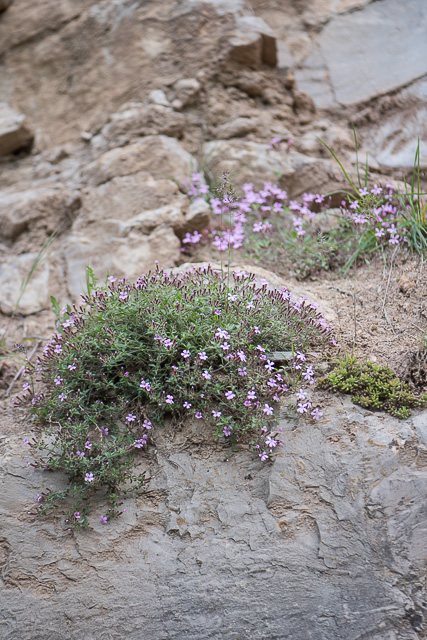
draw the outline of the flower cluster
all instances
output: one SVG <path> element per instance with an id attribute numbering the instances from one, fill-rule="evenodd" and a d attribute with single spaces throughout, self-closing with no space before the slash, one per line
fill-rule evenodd
<path id="1" fill-rule="evenodd" d="M 231 443 L 238 441 L 250 443 L 262 461 L 269 459 L 282 442 L 275 428 L 275 407 L 282 397 L 289 395 L 296 384 L 310 386 L 314 381 L 312 368 L 303 351 L 310 344 L 322 345 L 333 341 L 331 328 L 313 305 L 304 299 L 294 301 L 286 289 L 269 291 L 266 284 L 258 285 L 254 277 L 240 272 L 233 273 L 232 282 L 209 267 L 175 275 L 158 270 L 137 279 L 135 283 L 109 278 L 107 286 L 96 288 L 83 298 L 83 307 L 68 308 L 59 322 L 58 331 L 52 338 L 32 371 L 33 381 L 22 398 L 54 440 L 45 441 L 42 435 L 33 441 L 33 446 L 48 453 L 38 464 L 42 469 L 65 469 L 72 484 L 71 493 L 85 500 L 96 487 L 107 487 L 112 503 L 111 518 L 117 511 L 117 493 L 120 486 L 132 484 L 139 488 L 148 478 L 134 473 L 134 457 L 149 444 L 153 428 L 170 420 L 180 420 L 184 417 L 211 424 L 216 438 Z M 297 411 L 318 419 L 321 414 L 301 389 Z M 279 368 L 269 354 L 278 350 L 294 350 L 295 355 L 286 369 Z M 43 391 L 37 392 L 34 379 L 37 375 Z M 84 513 L 79 504 L 74 504 L 72 512 Z M 80 527 L 86 522 L 86 515 L 78 519 Z"/>

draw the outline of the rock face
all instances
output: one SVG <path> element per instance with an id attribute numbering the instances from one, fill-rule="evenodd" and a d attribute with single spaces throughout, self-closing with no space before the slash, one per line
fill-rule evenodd
<path id="1" fill-rule="evenodd" d="M 405 422 L 361 410 L 346 399 L 335 401 L 320 424 L 296 426 L 280 418 L 285 445 L 273 464 L 265 466 L 243 448 L 234 455 L 212 442 L 212 436 L 193 424 L 174 434 L 159 428 L 155 435 L 155 446 L 141 464 L 157 476 L 139 498 L 124 501 L 124 516 L 103 527 L 95 514 L 91 531 L 69 535 L 58 520 L 36 520 L 29 514 L 40 488 L 61 487 L 61 477 L 46 476 L 25 466 L 21 438 L 2 439 L 0 511 L 2 520 L 1 555 L 3 581 L 1 635 L 4 640 L 49 640 L 60 628 L 67 639 L 98 638 L 139 640 L 143 637 L 193 640 L 251 638 L 260 640 L 308 638 L 354 640 L 363 637 L 375 640 L 419 640 L 425 632 L 425 605 L 420 578 L 424 567 L 427 518 L 425 507 L 427 472 L 426 444 L 416 432 L 414 420 L 427 421 L 426 413 Z M 103 513 L 102 497 L 96 512 Z"/>
<path id="2" fill-rule="evenodd" d="M 28 128 L 25 123 L 25 116 L 16 112 L 7 103 L 0 103 L 0 156 L 10 154 L 24 148 L 28 148 L 32 142 L 34 135 Z"/>

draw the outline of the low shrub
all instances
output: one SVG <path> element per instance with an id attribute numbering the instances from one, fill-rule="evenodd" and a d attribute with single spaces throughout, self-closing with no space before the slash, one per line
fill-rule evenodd
<path id="1" fill-rule="evenodd" d="M 262 462 L 269 460 L 281 442 L 279 432 L 275 427 L 274 406 L 295 387 L 314 383 L 313 370 L 303 352 L 308 345 L 323 345 L 332 341 L 331 329 L 316 308 L 305 300 L 293 301 L 288 291 L 269 291 L 266 283 L 258 286 L 253 276 L 238 272 L 226 275 L 204 268 L 174 275 L 158 270 L 141 277 L 134 283 L 109 277 L 107 285 L 98 287 L 93 275 L 89 279 L 89 291 L 79 309 L 68 307 L 59 312 L 58 330 L 45 348 L 43 356 L 29 372 L 30 378 L 20 402 L 30 407 L 38 425 L 37 435 L 28 444 L 43 455 L 32 464 L 40 469 L 65 471 L 70 483 L 66 492 L 47 492 L 39 497 L 39 510 L 45 512 L 60 499 L 71 495 L 75 500 L 67 519 L 75 526 L 87 526 L 90 496 L 97 488 L 104 488 L 110 504 L 108 515 L 100 515 L 101 523 L 119 513 L 119 495 L 141 487 L 150 478 L 135 472 L 135 458 L 149 444 L 154 428 L 187 418 L 211 426 L 217 439 L 231 444 L 240 441 L 250 444 Z M 296 412 L 318 420 L 321 414 L 301 387 Z M 290 350 L 293 355 L 285 369 L 279 370 L 268 354 L 278 350 Z"/>

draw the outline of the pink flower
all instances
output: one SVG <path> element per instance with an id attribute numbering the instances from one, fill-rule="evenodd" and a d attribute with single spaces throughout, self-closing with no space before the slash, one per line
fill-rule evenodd
<path id="1" fill-rule="evenodd" d="M 271 373 L 274 367 L 275 363 L 273 361 L 267 360 L 267 364 L 263 366 L 266 368 L 264 369 L 266 369 Z"/>
<path id="2" fill-rule="evenodd" d="M 323 413 L 316 407 L 311 413 L 312 418 L 315 420 L 321 419 L 319 418 L 323 416 Z"/>
<path id="3" fill-rule="evenodd" d="M 221 345 L 221 348 L 225 351 L 229 350 L 230 346 L 227 342 L 226 342 Z"/>
<path id="4" fill-rule="evenodd" d="M 262 462 L 263 461 L 264 461 L 268 459 L 269 457 L 268 455 L 264 450 L 259 456 Z"/>
<path id="5" fill-rule="evenodd" d="M 63 381 L 63 379 L 59 376 L 57 376 L 54 380 L 55 384 L 57 385 L 61 385 Z"/>
<path id="6" fill-rule="evenodd" d="M 266 415 L 273 415 L 273 407 L 270 406 L 266 403 L 265 403 L 263 411 Z"/>
<path id="7" fill-rule="evenodd" d="M 165 402 L 168 404 L 174 404 L 174 399 L 172 395 L 167 395 Z"/>
<path id="8" fill-rule="evenodd" d="M 212 376 L 211 375 L 207 370 L 205 370 L 202 375 L 206 380 L 210 380 Z"/>
<path id="9" fill-rule="evenodd" d="M 184 352 L 181 352 L 181 356 L 185 359 L 188 359 L 189 358 L 191 354 L 190 355 L 190 351 L 186 350 L 182 351 Z"/>
<path id="10" fill-rule="evenodd" d="M 100 515 L 100 522 L 102 525 L 106 525 L 108 520 L 108 518 L 106 516 Z"/>
<path id="11" fill-rule="evenodd" d="M 237 353 L 238 356 L 241 362 L 245 362 L 247 359 L 245 353 L 241 350 L 240 349 Z"/>
<path id="12" fill-rule="evenodd" d="M 228 400 L 231 400 L 237 396 L 230 390 L 226 392 L 225 395 Z"/>
<path id="13" fill-rule="evenodd" d="M 126 418 L 126 421 L 130 423 L 131 422 L 135 421 L 136 419 L 136 415 L 134 415 L 130 413 Z"/>
<path id="14" fill-rule="evenodd" d="M 216 411 L 214 410 L 212 411 L 213 417 L 218 418 L 221 416 L 221 411 Z"/>
<path id="15" fill-rule="evenodd" d="M 199 359 L 204 361 L 204 359 L 205 361 L 208 357 L 204 351 L 203 352 L 199 352 L 198 355 Z"/>
<path id="16" fill-rule="evenodd" d="M 85 477 L 85 481 L 89 483 L 93 481 L 94 481 L 94 477 L 93 473 L 86 473 Z"/>
<path id="17" fill-rule="evenodd" d="M 85 448 L 89 450 L 92 448 L 92 445 L 90 441 L 89 440 L 85 442 Z"/>
<path id="18" fill-rule="evenodd" d="M 242 367 L 244 368 L 239 368 L 238 370 L 238 374 L 241 376 L 245 376 L 247 375 L 247 371 L 246 367 Z"/>
<path id="19" fill-rule="evenodd" d="M 225 330 L 218 328 L 215 334 L 215 337 L 221 338 L 226 340 L 230 338 L 230 337 L 229 333 Z"/>
<path id="20" fill-rule="evenodd" d="M 186 402 L 183 403 L 183 407 L 187 409 L 190 409 L 192 405 L 192 404 L 186 401 Z"/>
<path id="21" fill-rule="evenodd" d="M 223 431 L 224 435 L 227 437 L 231 435 L 231 430 L 228 426 L 224 426 Z"/>
<path id="22" fill-rule="evenodd" d="M 148 430 L 152 429 L 152 424 L 149 420 L 145 419 L 143 423 L 144 428 L 148 429 Z"/>
<path id="23" fill-rule="evenodd" d="M 76 511 L 75 513 L 74 511 L 74 515 L 73 513 L 75 519 L 77 520 L 81 518 L 80 513 Z"/>
<path id="24" fill-rule="evenodd" d="M 201 419 L 202 418 L 202 414 L 201 412 L 197 412 L 195 415 L 195 416 L 197 419 Z"/>

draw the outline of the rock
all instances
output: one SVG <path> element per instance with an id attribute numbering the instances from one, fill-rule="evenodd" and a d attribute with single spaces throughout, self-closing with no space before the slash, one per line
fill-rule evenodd
<path id="1" fill-rule="evenodd" d="M 152 268 L 156 258 L 162 266 L 173 266 L 180 257 L 180 242 L 176 233 L 182 234 L 185 223 L 184 214 L 188 206 L 188 198 L 181 193 L 174 182 L 164 179 L 156 180 L 147 172 L 141 172 L 131 175 L 117 177 L 102 185 L 86 189 L 83 193 L 83 201 L 81 213 L 74 223 L 70 234 L 65 241 L 63 252 L 68 274 L 68 287 L 75 300 L 81 292 L 85 279 L 85 267 L 90 264 L 99 278 L 103 278 L 108 274 L 135 277 Z"/>
<path id="2" fill-rule="evenodd" d="M 80 204 L 79 196 L 71 193 L 67 188 L 59 186 L 54 187 L 50 186 L 16 192 L 0 192 L 0 238 L 15 242 L 24 231 L 32 231 L 37 228 L 43 228 L 47 236 L 58 229 L 64 230 L 64 226 L 70 224 Z"/>
<path id="3" fill-rule="evenodd" d="M 185 117 L 168 107 L 153 104 L 149 105 L 145 105 L 140 103 L 129 103 L 123 107 L 120 111 L 112 115 L 109 122 L 102 129 L 101 133 L 108 142 L 110 148 L 127 144 L 136 137 L 155 135 L 164 135 L 169 137 L 182 138 L 185 126 Z"/>
<path id="4" fill-rule="evenodd" d="M 0 12 L 4 11 L 12 4 L 13 0 L 0 0 Z"/>
<path id="5" fill-rule="evenodd" d="M 183 183 L 189 180 L 192 171 L 196 171 L 197 163 L 194 157 L 189 154 L 175 139 L 164 136 L 147 136 L 139 142 L 123 147 L 113 149 L 105 153 L 87 167 L 86 174 L 92 184 L 100 184 L 116 177 L 134 174 L 143 171 L 147 171 L 154 177 L 172 179 L 179 183 Z"/>
<path id="6" fill-rule="evenodd" d="M 323 420 L 310 425 L 279 418 L 285 445 L 271 464 L 263 465 L 253 453 L 242 449 L 230 455 L 229 449 L 217 444 L 209 429 L 189 422 L 174 430 L 167 426 L 153 430 L 154 446 L 141 455 L 139 471 L 146 471 L 156 477 L 134 498 L 124 498 L 123 515 L 104 526 L 98 522 L 106 507 L 101 494 L 96 500 L 89 530 L 68 533 L 60 515 L 39 520 L 33 516 L 37 495 L 48 488 L 63 489 L 66 481 L 60 473 L 45 474 L 25 464 L 32 454 L 21 442 L 30 435 L 27 418 L 17 413 L 19 434 L 2 440 L 0 515 L 2 522 L 1 556 L 3 568 L 2 617 L 1 628 L 3 640 L 46 640 L 60 628 L 66 628 L 66 639 L 101 638 L 140 640 L 142 627 L 146 638 L 178 640 L 218 639 L 218 628 L 222 640 L 279 638 L 345 640 L 364 636 L 370 640 L 415 640 L 426 635 L 423 617 L 417 634 L 404 610 L 424 613 L 423 587 L 426 525 L 425 500 L 426 470 L 415 468 L 411 452 L 391 445 L 401 434 L 402 421 L 356 408 L 348 399 L 327 396 Z M 413 434 L 412 420 L 402 423 Z"/>
<path id="7" fill-rule="evenodd" d="M 151 91 L 148 97 L 148 102 L 157 105 L 166 107 L 170 107 L 171 106 L 163 90 L 159 89 Z"/>
<path id="8" fill-rule="evenodd" d="M 234 186 L 240 186 L 248 182 L 253 182 L 257 188 L 262 186 L 265 181 L 270 181 L 276 175 L 280 176 L 277 180 L 281 186 L 287 190 L 290 197 L 294 197 L 308 190 L 319 192 L 329 189 L 329 184 L 342 185 L 343 181 L 339 171 L 330 160 L 315 159 L 293 151 L 288 153 L 273 149 L 269 145 L 243 140 L 227 140 L 207 142 L 203 148 L 204 155 L 208 160 L 209 167 L 218 178 L 225 170 L 231 173 L 230 178 Z"/>
<path id="9" fill-rule="evenodd" d="M 6 103 L 0 103 L 0 155 L 7 155 L 22 149 L 28 149 L 33 140 L 34 135 L 27 126 L 25 122 L 25 116 L 16 112 Z"/>
<path id="10" fill-rule="evenodd" d="M 365 6 L 362 10 L 334 16 L 327 24 L 320 35 L 319 40 L 322 57 L 326 62 L 336 100 L 343 105 L 349 105 L 361 102 L 408 84 L 427 73 L 427 41 L 425 37 L 427 21 L 427 6 L 424 0 L 408 0 L 404 5 L 398 0 L 382 0 Z M 364 43 L 363 52 L 359 46 L 362 39 Z M 411 65 L 406 62 L 411 59 Z"/>
<path id="11" fill-rule="evenodd" d="M 257 69 L 264 63 L 271 66 L 276 66 L 277 62 L 276 42 L 271 29 L 262 19 L 251 15 L 245 15 L 236 19 L 236 28 L 229 40 L 231 48 L 230 55 L 231 60 L 252 69 Z"/>
<path id="12" fill-rule="evenodd" d="M 245 92 L 251 97 L 256 97 L 262 94 L 265 86 L 265 79 L 263 74 L 258 71 L 243 70 L 239 69 L 237 73 L 233 73 L 228 70 L 222 74 L 221 79 L 222 84 L 227 87 L 233 86 Z"/>
<path id="13" fill-rule="evenodd" d="M 207 202 L 199 198 L 191 202 L 191 203 L 185 216 L 184 222 L 182 230 L 175 228 L 176 232 L 182 237 L 188 232 L 191 233 L 195 231 L 202 231 L 208 227 L 211 220 L 210 211 L 210 207 Z"/>
<path id="14" fill-rule="evenodd" d="M 181 108 L 184 108 L 193 104 L 197 99 L 200 92 L 201 86 L 197 79 L 193 78 L 182 78 L 177 81 L 174 85 L 174 91 L 176 95 L 177 100 L 182 104 Z"/>
<path id="15" fill-rule="evenodd" d="M 49 263 L 45 260 L 36 266 L 33 274 L 31 274 L 40 257 L 38 253 L 28 253 L 16 256 L 8 256 L 8 260 L 0 263 L 0 313 L 9 314 L 15 311 L 25 316 L 50 308 L 50 270 Z"/>
<path id="16" fill-rule="evenodd" d="M 143 221 L 139 229 L 137 220 L 135 225 L 122 225 L 116 220 L 106 220 L 99 223 L 96 228 L 88 227 L 69 235 L 64 245 L 63 253 L 67 268 L 68 278 L 68 289 L 74 300 L 78 300 L 81 293 L 85 288 L 85 278 L 86 266 L 90 265 L 94 270 L 98 278 L 104 280 L 109 273 L 121 277 L 135 278 L 155 267 L 155 260 L 159 263 L 160 267 L 170 267 L 177 263 L 180 255 L 180 241 L 170 226 L 156 224 L 153 232 L 147 235 L 142 232 L 148 228 Z"/>
<path id="17" fill-rule="evenodd" d="M 301 91 L 294 91 L 294 95 L 293 106 L 294 110 L 298 116 L 299 120 L 301 124 L 306 124 L 312 120 L 315 113 L 316 109 L 313 99 L 306 93 Z"/>
<path id="18" fill-rule="evenodd" d="M 245 0 L 188 0 L 189 4 L 198 5 L 204 5 L 202 4 L 212 5 L 218 15 L 222 15 L 227 13 L 231 13 L 237 16 L 247 13 L 248 8 Z"/>
<path id="19" fill-rule="evenodd" d="M 232 119 L 225 123 L 217 129 L 217 137 L 220 139 L 227 139 L 244 137 L 249 133 L 256 131 L 258 126 L 258 121 L 259 120 L 247 117 L 238 117 Z"/>

